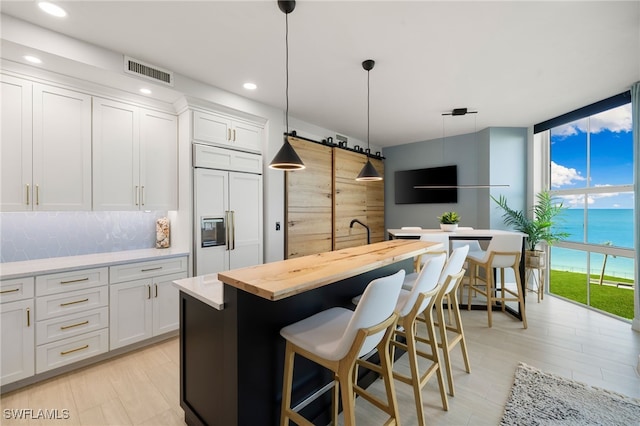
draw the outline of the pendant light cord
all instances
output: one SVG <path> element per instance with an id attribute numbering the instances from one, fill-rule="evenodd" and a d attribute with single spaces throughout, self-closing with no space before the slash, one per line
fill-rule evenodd
<path id="1" fill-rule="evenodd" d="M 368 69 L 367 74 L 367 149 L 371 150 L 370 149 L 369 137 L 370 135 L 370 72 Z"/>
<path id="2" fill-rule="evenodd" d="M 289 133 L 288 115 L 289 109 L 289 98 L 288 94 L 289 86 L 289 57 L 288 34 L 288 13 L 285 13 L 285 20 L 286 24 L 285 39 L 286 54 L 285 58 L 286 68 L 286 87 L 285 91 L 286 97 L 286 126 L 287 136 Z"/>

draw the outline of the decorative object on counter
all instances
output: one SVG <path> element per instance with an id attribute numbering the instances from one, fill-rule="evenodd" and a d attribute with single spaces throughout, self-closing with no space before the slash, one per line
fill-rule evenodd
<path id="1" fill-rule="evenodd" d="M 454 211 L 445 212 L 440 216 L 438 218 L 440 222 L 440 227 L 442 231 L 451 232 L 457 230 L 459 221 L 460 221 L 460 217 L 458 213 Z"/>
<path id="2" fill-rule="evenodd" d="M 156 222 L 156 248 L 170 248 L 170 220 L 166 217 L 161 217 Z"/>
<path id="3" fill-rule="evenodd" d="M 286 58 L 286 112 L 285 116 L 286 122 L 286 132 L 284 138 L 284 143 L 269 165 L 269 168 L 279 170 L 290 171 L 304 169 L 305 165 L 288 141 L 289 125 L 288 119 L 289 105 L 289 99 L 288 95 L 289 87 L 289 65 L 288 32 L 288 14 L 292 12 L 295 8 L 296 4 L 295 0 L 279 0 L 278 5 L 280 9 L 285 15 L 285 21 L 286 27 L 285 36 Z"/>
<path id="4" fill-rule="evenodd" d="M 527 266 L 537 267 L 545 264 L 544 253 L 546 252 L 539 247 L 539 243 L 545 243 L 550 246 L 554 243 L 563 240 L 569 236 L 569 233 L 556 231 L 554 227 L 565 209 L 562 202 L 555 203 L 549 191 L 541 191 L 536 195 L 537 201 L 529 213 L 513 210 L 508 206 L 506 197 L 502 195 L 497 199 L 492 196 L 491 197 L 504 212 L 502 217 L 505 224 L 527 235 L 525 256 Z"/>
<path id="5" fill-rule="evenodd" d="M 367 72 L 367 149 L 370 149 L 369 133 L 370 123 L 370 86 L 369 82 L 370 78 L 370 70 L 373 69 L 376 61 L 369 59 L 362 62 L 362 66 Z M 383 179 L 381 175 L 376 171 L 367 154 L 367 161 L 362 169 L 356 179 L 358 181 L 379 181 Z M 362 148 L 356 147 L 359 152 L 362 152 Z"/>

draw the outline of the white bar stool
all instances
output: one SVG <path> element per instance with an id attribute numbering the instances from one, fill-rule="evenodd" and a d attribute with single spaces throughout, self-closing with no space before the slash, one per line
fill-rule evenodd
<path id="1" fill-rule="evenodd" d="M 468 296 L 468 310 L 471 310 L 471 292 L 474 291 L 485 296 L 487 301 L 488 327 L 492 327 L 492 307 L 495 302 L 500 302 L 504 313 L 507 301 L 515 301 L 519 303 L 523 326 L 526 330 L 527 326 L 524 298 L 519 270 L 522 246 L 522 235 L 494 235 L 486 251 L 478 252 L 470 252 L 467 257 L 471 272 L 471 281 Z M 507 288 L 505 280 L 505 269 L 512 269 L 515 277 L 516 285 L 516 291 Z M 500 269 L 500 288 L 498 289 L 494 280 L 493 269 Z M 481 277 L 478 269 L 482 267 L 485 271 L 485 276 Z M 506 293 L 512 296 L 507 298 Z M 481 281 L 480 286 L 476 281 Z"/>
<path id="2" fill-rule="evenodd" d="M 280 333 L 286 340 L 281 417 L 280 426 L 288 425 L 292 421 L 299 425 L 311 425 L 313 424 L 291 408 L 291 395 L 295 355 L 298 354 L 332 371 L 335 375 L 333 422 L 337 425 L 337 397 L 340 392 L 345 426 L 355 426 L 355 403 L 354 394 L 359 395 L 389 415 L 386 424 L 393 425 L 399 424 L 398 408 L 392 376 L 392 363 L 390 358 L 389 343 L 397 322 L 398 316 L 395 309 L 405 274 L 403 269 L 393 275 L 376 279 L 367 286 L 359 304 L 354 311 L 338 307 L 326 310 L 283 328 Z M 361 357 L 371 352 L 376 347 L 380 356 L 381 366 L 371 365 L 367 367 L 381 375 L 385 383 L 387 401 L 385 402 L 362 389 L 355 382 L 355 372 Z"/>

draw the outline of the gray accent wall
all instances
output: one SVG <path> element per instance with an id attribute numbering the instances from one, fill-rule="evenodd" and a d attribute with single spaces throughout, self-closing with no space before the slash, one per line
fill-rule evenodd
<path id="1" fill-rule="evenodd" d="M 507 198 L 510 206 L 516 209 L 524 209 L 526 200 L 527 159 L 526 154 L 527 128 L 488 128 L 478 132 L 384 148 L 385 164 L 385 228 L 399 228 L 403 226 L 420 226 L 424 228 L 439 228 L 438 216 L 447 211 L 457 211 L 461 217 L 460 225 L 481 228 L 505 229 L 501 216 L 501 212 L 490 198 L 490 194 L 496 197 L 503 193 Z M 509 184 L 509 188 L 458 189 L 458 202 L 443 204 L 395 204 L 395 171 L 452 165 L 457 165 L 458 177 L 458 184 Z"/>

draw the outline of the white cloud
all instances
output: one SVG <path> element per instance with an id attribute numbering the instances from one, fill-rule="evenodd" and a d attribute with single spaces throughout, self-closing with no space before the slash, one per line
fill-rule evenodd
<path id="1" fill-rule="evenodd" d="M 584 207 L 585 194 L 568 194 L 566 195 L 557 195 L 570 207 Z M 613 197 L 619 195 L 618 193 L 598 193 L 596 194 L 589 194 L 587 198 L 587 204 L 592 205 L 599 199 Z"/>
<path id="2" fill-rule="evenodd" d="M 590 117 L 590 129 L 591 133 L 598 133 L 604 130 L 609 130 L 612 132 L 632 132 L 631 104 L 625 104 L 625 105 L 594 115 Z M 580 131 L 586 133 L 588 120 L 586 119 L 581 119 L 576 121 L 559 126 L 553 129 L 553 135 L 563 137 L 571 136 L 576 134 Z"/>
<path id="3" fill-rule="evenodd" d="M 553 187 L 558 187 L 566 185 L 575 185 L 576 181 L 583 181 L 586 179 L 574 168 L 569 168 L 558 164 L 552 161 L 551 164 L 551 181 Z"/>

